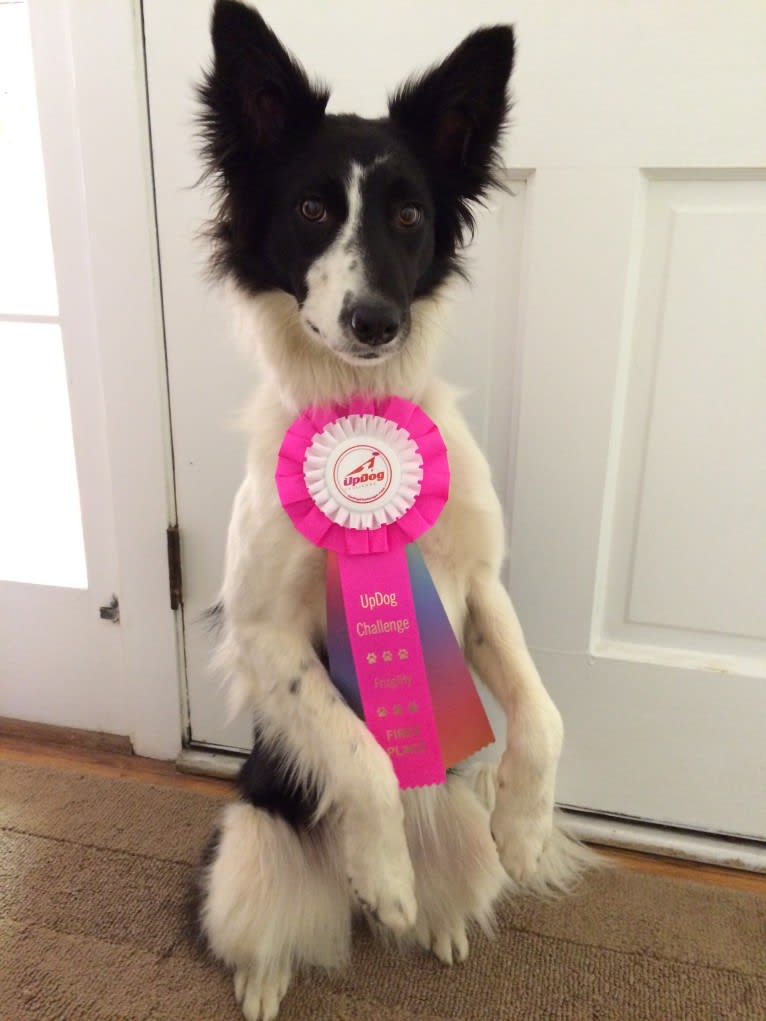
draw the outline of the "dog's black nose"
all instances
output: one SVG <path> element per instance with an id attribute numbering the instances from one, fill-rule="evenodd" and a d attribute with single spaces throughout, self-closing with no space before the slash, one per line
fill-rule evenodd
<path id="1" fill-rule="evenodd" d="M 372 346 L 379 346 L 389 342 L 396 336 L 401 324 L 401 317 L 398 311 L 394 306 L 387 304 L 357 305 L 351 313 L 350 325 L 355 335 L 362 343 Z"/>

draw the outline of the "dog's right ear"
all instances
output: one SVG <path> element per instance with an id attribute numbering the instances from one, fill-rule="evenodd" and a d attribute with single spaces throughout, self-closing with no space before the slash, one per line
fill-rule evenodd
<path id="1" fill-rule="evenodd" d="M 323 116 L 329 93 L 325 88 L 313 86 L 300 64 L 288 53 L 257 11 L 236 0 L 216 0 L 212 15 L 211 30 L 214 54 L 213 65 L 199 89 L 199 96 L 205 108 L 201 118 L 205 153 L 210 171 L 222 173 L 229 181 L 244 159 L 270 158 L 286 140 L 295 138 L 315 127 Z"/>

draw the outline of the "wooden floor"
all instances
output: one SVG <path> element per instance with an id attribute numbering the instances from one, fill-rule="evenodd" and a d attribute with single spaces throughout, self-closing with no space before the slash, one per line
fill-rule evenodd
<path id="1" fill-rule="evenodd" d="M 27 762 L 62 769 L 133 780 L 138 783 L 149 783 L 177 787 L 226 799 L 233 795 L 233 785 L 230 781 L 186 775 L 176 771 L 175 764 L 131 755 L 128 739 L 42 725 L 21 723 L 0 718 L 0 761 Z M 619 866 L 642 872 L 685 879 L 759 893 L 766 895 L 766 876 L 730 869 L 611 848 L 598 848 L 605 857 Z"/>

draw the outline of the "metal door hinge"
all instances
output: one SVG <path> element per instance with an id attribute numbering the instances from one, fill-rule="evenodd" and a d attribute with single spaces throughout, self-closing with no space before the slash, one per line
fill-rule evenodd
<path id="1" fill-rule="evenodd" d="M 169 580 L 170 602 L 171 609 L 175 611 L 183 605 L 180 534 L 178 524 L 167 526 L 167 545 Z"/>
<path id="2" fill-rule="evenodd" d="M 108 605 L 101 606 L 99 611 L 101 619 L 115 623 L 119 623 L 120 621 L 119 603 L 116 594 L 113 594 L 111 601 Z"/>

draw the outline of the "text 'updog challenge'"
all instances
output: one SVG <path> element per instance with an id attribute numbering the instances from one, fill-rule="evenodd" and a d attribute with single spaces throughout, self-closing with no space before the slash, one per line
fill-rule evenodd
<path id="1" fill-rule="evenodd" d="M 410 618 L 404 617 L 391 620 L 383 620 L 379 618 L 373 622 L 357 621 L 356 632 L 359 637 L 365 637 L 385 633 L 393 633 L 402 634 L 410 629 Z M 396 608 L 398 604 L 396 592 L 384 593 L 380 591 L 372 593 L 364 593 L 359 597 L 361 607 L 365 610 L 374 610 L 384 606 Z"/>

